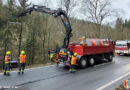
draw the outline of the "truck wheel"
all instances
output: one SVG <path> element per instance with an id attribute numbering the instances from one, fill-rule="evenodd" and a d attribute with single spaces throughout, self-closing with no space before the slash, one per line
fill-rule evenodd
<path id="1" fill-rule="evenodd" d="M 90 66 L 94 66 L 95 64 L 95 58 L 92 56 L 90 56 L 88 60 L 89 60 L 89 64 Z"/>
<path id="2" fill-rule="evenodd" d="M 108 61 L 111 62 L 113 61 L 113 55 L 111 54 L 110 53 Z"/>
<path id="3" fill-rule="evenodd" d="M 83 57 L 82 57 L 79 62 L 79 66 L 82 68 L 86 68 L 88 65 L 87 58 Z"/>

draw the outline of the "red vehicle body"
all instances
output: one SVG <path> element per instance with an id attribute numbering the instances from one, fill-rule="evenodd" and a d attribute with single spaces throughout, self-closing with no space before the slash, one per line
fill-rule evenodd
<path id="1" fill-rule="evenodd" d="M 84 37 L 84 41 L 83 39 L 80 44 L 69 44 L 68 48 L 74 53 L 77 53 L 78 54 L 77 58 L 78 56 L 78 60 L 77 65 L 81 67 L 82 68 L 84 68 L 88 66 L 88 65 L 91 66 L 95 65 L 96 63 L 104 60 L 111 61 L 112 61 L 114 54 L 114 50 L 115 46 L 113 41 L 106 39 L 85 39 Z"/>
<path id="2" fill-rule="evenodd" d="M 116 40 L 115 53 L 120 55 L 121 54 L 130 54 L 130 41 L 126 40 L 122 41 L 124 40 L 118 40 L 117 42 Z"/>

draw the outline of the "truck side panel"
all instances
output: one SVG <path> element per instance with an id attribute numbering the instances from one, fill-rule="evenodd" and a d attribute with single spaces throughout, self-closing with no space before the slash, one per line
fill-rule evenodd
<path id="1" fill-rule="evenodd" d="M 107 46 L 86 46 L 85 44 L 85 46 L 78 44 L 80 45 L 76 45 L 72 44 L 74 45 L 69 45 L 70 50 L 74 52 L 77 52 L 79 56 L 91 55 L 96 54 L 100 54 L 112 52 L 114 51 L 114 46 L 111 45 Z"/>
<path id="2" fill-rule="evenodd" d="M 113 52 L 113 48 L 115 47 L 112 46 L 85 46 L 83 50 L 83 55 L 88 55 L 97 54 L 101 54 L 111 52 Z"/>
<path id="3" fill-rule="evenodd" d="M 83 46 L 79 44 L 74 45 L 76 44 L 73 44 L 69 45 L 70 50 L 73 51 L 74 54 L 76 52 L 79 56 L 83 56 Z"/>

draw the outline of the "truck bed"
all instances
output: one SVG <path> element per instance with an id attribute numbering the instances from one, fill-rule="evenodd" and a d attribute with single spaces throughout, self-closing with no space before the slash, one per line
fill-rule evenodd
<path id="1" fill-rule="evenodd" d="M 74 53 L 77 52 L 79 56 L 89 55 L 100 54 L 104 53 L 113 52 L 114 48 L 114 46 L 113 45 L 109 45 L 97 46 L 90 46 L 84 45 L 84 46 L 81 44 L 70 44 L 69 46 L 70 50 L 74 52 Z"/>

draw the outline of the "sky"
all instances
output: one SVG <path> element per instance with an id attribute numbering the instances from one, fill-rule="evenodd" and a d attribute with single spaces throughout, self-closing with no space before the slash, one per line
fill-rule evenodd
<path id="1" fill-rule="evenodd" d="M 130 17 L 130 0 L 113 0 L 112 3 L 113 8 L 114 8 L 118 9 L 123 10 L 121 17 L 125 19 L 129 19 Z"/>
<path id="2" fill-rule="evenodd" d="M 130 8 L 130 0 L 111 0 L 112 8 L 113 9 L 119 11 L 119 13 L 118 17 L 120 17 L 124 19 L 130 19 L 130 10 L 129 12 Z M 31 2 L 33 4 L 40 5 L 44 5 L 48 7 L 53 9 L 57 9 L 59 6 L 58 2 L 61 0 L 46 0 L 47 1 L 48 3 L 48 5 L 44 3 L 45 0 L 33 0 L 29 0 L 29 2 Z M 86 17 L 79 11 L 75 11 L 77 12 L 73 14 L 75 15 L 71 15 L 74 16 L 79 19 L 83 19 Z M 105 23 L 106 22 L 108 22 L 113 24 L 113 21 L 114 23 L 117 17 L 113 17 L 115 18 L 110 18 L 106 19 Z M 80 3 L 79 5 L 81 5 Z"/>
<path id="3" fill-rule="evenodd" d="M 112 8 L 118 11 L 120 11 L 119 16 L 117 17 L 122 17 L 124 19 L 129 19 L 130 17 L 130 10 L 129 12 L 130 8 L 130 0 L 112 0 L 112 4 L 111 2 L 112 6 Z M 58 4 L 59 0 L 45 0 L 49 2 L 48 7 L 56 9 L 57 7 L 58 9 Z M 43 4 L 44 0 L 29 0 L 34 4 L 44 5 L 44 2 Z M 80 19 L 84 18 L 83 14 L 79 13 L 78 12 L 77 17 Z M 110 20 L 113 20 L 109 22 L 112 22 L 116 20 L 116 19 L 117 18 L 114 18 Z"/>

